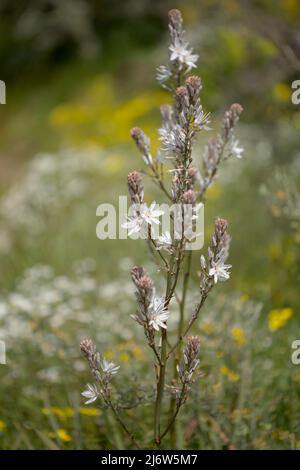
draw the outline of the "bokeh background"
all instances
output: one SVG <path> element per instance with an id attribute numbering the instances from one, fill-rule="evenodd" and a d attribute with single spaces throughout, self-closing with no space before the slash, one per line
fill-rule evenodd
<path id="1" fill-rule="evenodd" d="M 230 262 L 233 266 L 231 280 L 216 289 L 204 310 L 195 331 L 202 339 L 201 360 L 203 375 L 179 419 L 178 446 L 182 448 L 263 448 L 300 449 L 300 367 L 291 363 L 291 342 L 300 338 L 299 306 L 300 176 L 300 106 L 291 102 L 291 83 L 300 77 L 300 3 L 296 0 L 197 0 L 193 1 L 139 0 L 35 0 L 15 2 L 0 0 L 0 42 L 1 80 L 5 81 L 7 90 L 6 105 L 0 105 L 0 225 L 0 339 L 7 344 L 7 365 L 0 365 L 1 397 L 0 424 L 0 449 L 125 448 L 129 446 L 108 414 L 95 406 L 84 407 L 80 393 L 90 378 L 78 347 L 79 340 L 87 335 L 92 337 L 106 356 L 121 364 L 119 391 L 128 401 L 124 414 L 129 421 L 141 423 L 139 433 L 147 441 L 151 421 L 152 379 L 149 356 L 137 327 L 128 317 L 134 308 L 133 292 L 128 273 L 132 265 L 143 263 L 155 275 L 142 242 L 97 240 L 95 232 L 97 222 L 96 209 L 101 202 L 117 203 L 119 194 L 126 194 L 126 175 L 129 170 L 142 168 L 142 163 L 129 137 L 129 128 L 139 124 L 151 137 L 155 149 L 158 145 L 159 105 L 170 98 L 155 82 L 155 68 L 167 61 L 167 11 L 178 6 L 182 11 L 188 38 L 200 57 L 198 70 L 203 82 L 202 100 L 205 110 L 212 112 L 214 133 L 218 128 L 224 111 L 233 102 L 239 102 L 245 107 L 237 137 L 245 145 L 245 158 L 224 166 L 217 182 L 210 190 L 205 208 L 206 234 L 208 240 L 216 215 L 229 219 L 232 242 Z M 192 299 L 196 296 L 199 256 L 194 256 Z M 196 165 L 207 137 L 202 135 L 195 149 Z M 149 197 L 160 197 L 148 186 Z"/>

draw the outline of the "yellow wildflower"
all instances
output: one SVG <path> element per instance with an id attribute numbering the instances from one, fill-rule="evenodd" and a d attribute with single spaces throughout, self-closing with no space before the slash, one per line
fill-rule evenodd
<path id="1" fill-rule="evenodd" d="M 242 294 L 240 298 L 241 302 L 247 302 L 249 299 L 249 295 L 247 294 Z"/>
<path id="2" fill-rule="evenodd" d="M 293 314 L 294 312 L 292 308 L 284 308 L 282 309 L 275 309 L 271 310 L 268 316 L 268 322 L 269 328 L 271 331 L 275 331 L 281 328 L 286 324 Z"/>
<path id="3" fill-rule="evenodd" d="M 52 407 L 48 408 L 44 408 L 42 409 L 42 413 L 46 415 L 52 414 L 58 417 L 59 418 L 64 419 L 73 417 L 75 412 L 74 409 L 73 409 L 69 407 L 63 408 L 55 407 Z"/>
<path id="4" fill-rule="evenodd" d="M 137 359 L 143 359 L 144 356 L 143 351 L 139 346 L 135 346 L 132 350 L 132 352 L 133 356 Z"/>
<path id="5" fill-rule="evenodd" d="M 151 124 L 155 119 L 153 112 L 160 103 L 166 101 L 166 93 L 162 91 L 145 91 L 126 100 L 121 102 L 117 98 L 116 94 L 111 82 L 110 77 L 97 76 L 87 86 L 80 98 L 73 101 L 64 103 L 59 105 L 52 110 L 49 117 L 51 125 L 57 129 L 65 142 L 69 144 L 84 145 L 91 142 L 99 145 L 103 147 L 109 147 L 124 143 L 128 145 L 128 129 L 134 126 L 137 121 L 141 119 L 143 130 L 152 138 L 151 131 Z M 158 141 L 154 139 L 152 143 L 154 145 L 153 150 L 154 154 Z M 120 162 L 112 168 L 114 174 Z"/>
<path id="6" fill-rule="evenodd" d="M 228 375 L 229 371 L 229 368 L 226 366 L 224 365 L 220 367 L 220 372 L 224 375 Z"/>
<path id="7" fill-rule="evenodd" d="M 293 379 L 294 382 L 300 382 L 300 372 L 298 372 L 294 374 Z"/>
<path id="8" fill-rule="evenodd" d="M 273 88 L 272 93 L 274 98 L 278 101 L 289 101 L 291 93 L 291 87 L 284 83 L 277 83 Z"/>
<path id="9" fill-rule="evenodd" d="M 240 374 L 238 373 L 232 372 L 234 371 L 229 371 L 228 376 L 229 381 L 234 382 L 236 382 L 240 380 Z"/>
<path id="10" fill-rule="evenodd" d="M 0 433 L 4 432 L 6 427 L 6 423 L 2 420 L 0 420 Z"/>
<path id="11" fill-rule="evenodd" d="M 99 416 L 103 413 L 102 412 L 101 410 L 94 407 L 81 407 L 79 410 L 80 414 L 86 416 L 94 417 Z"/>
<path id="12" fill-rule="evenodd" d="M 48 435 L 50 438 L 54 439 L 57 437 L 59 437 L 60 440 L 64 442 L 70 442 L 72 439 L 71 435 L 64 429 L 63 428 L 59 428 L 56 433 L 52 432 L 49 432 Z"/>
<path id="13" fill-rule="evenodd" d="M 213 334 L 215 328 L 212 322 L 204 322 L 200 327 L 201 331 L 208 335 L 209 335 Z"/>
<path id="14" fill-rule="evenodd" d="M 215 184 L 209 187 L 207 191 L 207 193 L 209 196 L 210 200 L 214 201 L 218 199 L 220 199 L 219 198 L 221 194 L 221 188 L 220 184 L 216 183 Z"/>
<path id="15" fill-rule="evenodd" d="M 119 360 L 122 362 L 127 363 L 129 360 L 129 355 L 125 352 L 121 353 L 119 356 Z"/>
<path id="16" fill-rule="evenodd" d="M 234 327 L 233 329 L 232 327 L 231 334 L 232 338 L 233 338 L 238 346 L 243 347 L 245 344 L 246 340 L 246 336 L 245 332 L 242 328 L 238 327 Z"/>
<path id="17" fill-rule="evenodd" d="M 228 380 L 232 382 L 237 382 L 239 379 L 240 381 L 240 374 L 238 373 L 236 373 L 228 368 L 226 365 L 224 365 L 220 367 L 220 371 L 223 375 L 227 376 Z"/>
<path id="18" fill-rule="evenodd" d="M 112 360 L 113 358 L 113 352 L 111 351 L 106 351 L 105 350 L 104 355 L 107 360 Z"/>

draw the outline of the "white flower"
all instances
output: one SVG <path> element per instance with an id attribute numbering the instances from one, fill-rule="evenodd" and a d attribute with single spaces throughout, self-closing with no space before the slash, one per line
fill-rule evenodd
<path id="1" fill-rule="evenodd" d="M 167 231 L 157 238 L 157 250 L 159 250 L 163 249 L 170 252 L 170 251 L 172 248 L 173 242 L 171 237 L 170 232 Z"/>
<path id="2" fill-rule="evenodd" d="M 135 233 L 139 233 L 143 237 L 147 236 L 148 226 L 159 225 L 159 217 L 165 213 L 161 210 L 156 208 L 156 202 L 154 202 L 148 207 L 146 203 L 134 208 L 134 216 L 129 216 L 127 221 L 121 226 L 127 229 L 129 236 Z"/>
<path id="3" fill-rule="evenodd" d="M 151 165 L 149 166 L 153 165 L 153 160 L 151 155 L 150 153 L 146 155 L 142 155 L 143 160 L 146 165 L 148 166 Z"/>
<path id="4" fill-rule="evenodd" d="M 201 254 L 200 261 L 201 267 L 202 269 L 206 269 L 206 260 L 204 256 L 202 255 Z"/>
<path id="5" fill-rule="evenodd" d="M 178 401 L 181 395 L 181 391 L 182 391 L 181 387 L 172 385 L 173 386 L 167 386 L 169 391 L 173 398 L 177 399 Z"/>
<path id="6" fill-rule="evenodd" d="M 159 131 L 160 136 L 159 139 L 163 144 L 163 150 L 167 152 L 173 152 L 180 153 L 184 149 L 186 140 L 186 135 L 183 129 L 177 124 L 171 128 L 165 127 L 160 128 Z"/>
<path id="7" fill-rule="evenodd" d="M 92 403 L 98 399 L 99 393 L 96 385 L 87 384 L 87 388 L 83 393 L 82 391 L 81 395 L 88 399 L 85 403 L 85 404 L 89 404 Z"/>
<path id="8" fill-rule="evenodd" d="M 163 297 L 157 298 L 159 297 L 154 297 L 152 302 L 150 306 L 150 312 L 151 310 L 149 325 L 158 331 L 160 327 L 165 329 L 168 327 L 165 323 L 167 320 L 169 316 L 168 310 L 166 306 L 165 305 L 165 300 Z"/>
<path id="9" fill-rule="evenodd" d="M 196 63 L 198 59 L 198 55 L 192 53 L 192 49 L 188 47 L 189 45 L 187 42 L 183 43 L 177 39 L 176 38 L 174 42 L 169 48 L 170 52 L 171 52 L 170 58 L 171 62 L 178 60 L 179 64 L 181 65 L 185 65 L 189 68 L 187 69 L 189 70 L 194 67 L 196 67 Z"/>
<path id="10" fill-rule="evenodd" d="M 234 140 L 232 143 L 231 152 L 236 158 L 241 159 L 243 156 L 244 149 L 243 147 L 239 147 L 239 142 L 238 140 Z"/>
<path id="11" fill-rule="evenodd" d="M 194 120 L 194 124 L 199 130 L 203 129 L 207 131 L 211 130 L 211 129 L 208 125 L 210 122 L 210 113 L 204 113 L 204 112 L 202 107 L 201 104 L 197 110 Z"/>
<path id="12" fill-rule="evenodd" d="M 114 362 L 110 362 L 103 358 L 100 363 L 102 371 L 106 374 L 111 376 L 117 374 L 118 370 L 119 370 L 120 366 L 117 366 Z"/>
<path id="13" fill-rule="evenodd" d="M 230 275 L 231 274 L 227 272 L 231 267 L 231 265 L 227 265 L 222 262 L 218 262 L 212 261 L 211 264 L 212 266 L 209 271 L 209 276 L 213 276 L 214 277 L 214 281 L 215 285 L 218 281 L 224 281 L 229 279 Z"/>
<path id="14" fill-rule="evenodd" d="M 162 83 L 166 82 L 172 75 L 172 73 L 169 68 L 163 65 L 157 68 L 157 75 L 156 77 L 159 82 Z"/>
<path id="15" fill-rule="evenodd" d="M 128 230 L 128 235 L 130 236 L 134 234 L 138 234 L 142 237 L 147 237 L 147 232 L 148 228 L 147 225 L 144 220 L 139 213 L 135 213 L 133 216 L 129 216 L 126 222 L 122 224 L 122 227 Z"/>
<path id="16" fill-rule="evenodd" d="M 164 211 L 160 210 L 161 209 L 156 209 L 156 202 L 154 201 L 148 208 L 147 204 L 143 204 L 142 210 L 141 212 L 141 216 L 148 224 L 152 225 L 154 224 L 159 225 L 159 217 L 164 214 Z"/>

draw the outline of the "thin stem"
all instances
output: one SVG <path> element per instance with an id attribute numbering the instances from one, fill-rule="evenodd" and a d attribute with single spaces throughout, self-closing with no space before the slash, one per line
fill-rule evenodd
<path id="1" fill-rule="evenodd" d="M 149 330 L 149 327 L 148 322 L 144 327 L 144 333 L 148 343 L 149 347 L 152 349 L 157 360 L 159 365 L 161 364 L 161 360 L 157 351 L 154 339 L 154 336 L 152 336 Z M 145 302 L 143 302 L 143 308 L 145 313 L 147 312 L 147 308 L 148 308 Z"/>
<path id="2" fill-rule="evenodd" d="M 180 316 L 178 325 L 177 340 L 182 336 L 183 329 L 184 323 L 184 316 L 186 296 L 188 290 L 188 286 L 190 274 L 192 255 L 191 249 L 188 254 L 186 270 L 183 280 L 182 294 L 182 298 L 179 306 L 180 312 Z M 169 427 L 171 434 L 171 440 L 172 448 L 175 449 L 176 447 L 176 442 L 177 438 L 176 433 L 175 419 L 177 415 L 177 413 Z M 176 365 L 179 362 L 181 349 L 181 343 L 179 343 L 177 347 L 176 355 L 174 359 L 173 376 L 173 380 L 175 381 L 177 376 L 177 372 Z M 170 408 L 169 412 L 170 418 L 175 413 L 176 407 L 176 400 L 173 398 L 171 398 L 170 403 Z"/>
<path id="3" fill-rule="evenodd" d="M 185 238 L 184 233 L 184 210 L 182 206 L 182 219 L 181 236 L 178 253 L 177 255 L 176 262 L 177 260 L 177 265 L 175 273 L 175 278 L 173 284 L 173 285 L 167 299 L 167 305 L 168 305 L 171 299 L 176 287 L 178 280 L 178 276 L 179 276 L 182 259 L 184 258 L 184 242 Z"/>
<path id="4" fill-rule="evenodd" d="M 190 275 L 191 264 L 192 256 L 192 251 L 190 250 L 188 254 L 187 264 L 187 268 L 185 273 L 184 276 L 183 282 L 182 297 L 180 304 L 180 319 L 178 329 L 178 338 L 181 336 L 183 328 L 184 320 L 184 314 L 186 297 Z"/>
<path id="5" fill-rule="evenodd" d="M 159 375 L 157 385 L 157 389 L 155 405 L 154 420 L 154 430 L 155 442 L 158 447 L 160 444 L 160 427 L 161 413 L 162 401 L 164 392 L 165 380 L 166 363 L 167 357 L 167 333 L 166 329 L 162 329 L 161 336 L 161 353 L 160 360 Z M 171 258 L 170 263 L 169 273 L 168 273 L 166 290 L 165 299 L 165 303 L 167 303 L 172 276 L 173 266 L 173 258 Z"/>
<path id="6" fill-rule="evenodd" d="M 177 264 L 175 274 L 175 278 L 172 286 L 169 293 L 166 301 L 168 305 L 172 297 L 175 290 L 177 284 L 180 271 L 181 262 L 183 258 L 182 253 L 182 243 L 180 248 L 179 253 L 177 260 Z"/>
<path id="7" fill-rule="evenodd" d="M 167 347 L 166 349 L 167 332 L 163 328 L 162 334 L 161 357 L 161 362 L 159 370 L 159 375 L 157 387 L 157 394 L 155 410 L 155 442 L 158 447 L 161 443 L 160 434 L 160 425 L 161 409 L 165 383 L 166 356 Z"/>
<path id="8" fill-rule="evenodd" d="M 161 366 L 161 359 L 159 355 L 155 345 L 154 343 L 149 341 L 148 343 L 150 348 L 152 349 L 158 362 L 159 366 Z"/>
<path id="9" fill-rule="evenodd" d="M 169 267 L 168 263 L 165 258 L 160 251 L 161 250 L 157 250 L 157 245 L 154 239 L 152 238 L 151 233 L 151 226 L 149 226 L 148 231 L 148 238 L 149 240 L 152 244 L 156 250 L 156 251 L 162 260 L 164 264 L 166 269 L 167 269 L 168 271 Z"/>
<path id="10" fill-rule="evenodd" d="M 128 436 L 135 446 L 139 449 L 140 449 L 140 447 L 134 436 L 127 427 L 126 425 L 121 418 L 117 410 L 110 400 L 110 398 L 108 398 L 108 403 L 117 421 Z"/>
<path id="11" fill-rule="evenodd" d="M 217 173 L 219 165 L 221 163 L 224 152 L 227 142 L 228 141 L 224 141 L 219 153 L 217 161 L 213 170 L 208 180 L 205 185 L 202 189 L 199 194 L 199 197 L 202 201 L 204 197 L 207 190 L 211 184 Z"/>
<path id="12" fill-rule="evenodd" d="M 172 201 L 172 197 L 166 188 L 162 180 L 161 179 L 159 174 L 155 168 L 154 165 L 151 165 L 151 168 L 155 178 L 156 183 L 157 183 L 167 197 Z"/>
<path id="13" fill-rule="evenodd" d="M 192 326 L 198 317 L 198 315 L 200 311 L 204 304 L 210 289 L 209 289 L 202 297 L 200 302 L 197 304 L 194 312 L 185 329 L 182 334 L 174 345 L 169 351 L 166 358 L 168 361 L 168 359 L 176 350 L 178 346 L 189 332 Z"/>
<path id="14" fill-rule="evenodd" d="M 162 440 L 173 426 L 175 422 L 177 416 L 179 412 L 180 408 L 183 403 L 185 395 L 186 388 L 186 384 L 183 384 L 180 397 L 176 405 L 175 411 L 168 424 L 166 428 L 160 437 L 160 440 Z"/>

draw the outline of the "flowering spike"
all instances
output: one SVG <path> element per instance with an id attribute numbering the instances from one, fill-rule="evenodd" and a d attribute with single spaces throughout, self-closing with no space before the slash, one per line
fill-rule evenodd
<path id="1" fill-rule="evenodd" d="M 129 194 L 130 194 L 132 203 L 137 204 L 141 204 L 143 201 L 144 191 L 142 179 L 140 172 L 135 171 L 128 173 L 127 179 Z"/>
<path id="2" fill-rule="evenodd" d="M 148 136 L 138 127 L 135 127 L 131 129 L 130 134 L 137 146 L 142 155 L 143 159 L 147 165 L 152 165 L 153 163 L 152 158 L 150 152 L 150 140 Z"/>
<path id="3" fill-rule="evenodd" d="M 215 231 L 212 237 L 208 252 L 209 264 L 209 276 L 213 277 L 215 285 L 219 281 L 224 281 L 229 279 L 230 275 L 228 271 L 231 267 L 231 265 L 226 265 L 225 262 L 228 256 L 230 243 L 230 237 L 228 233 L 228 224 L 225 219 L 217 218 L 215 222 Z"/>

